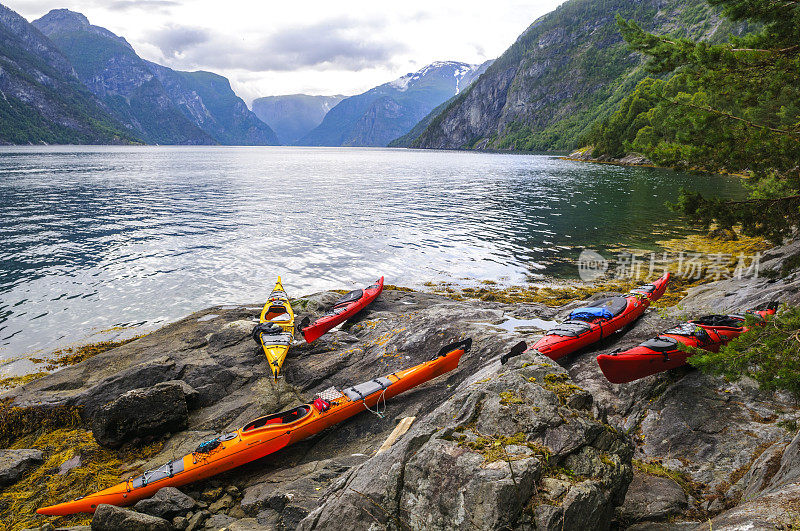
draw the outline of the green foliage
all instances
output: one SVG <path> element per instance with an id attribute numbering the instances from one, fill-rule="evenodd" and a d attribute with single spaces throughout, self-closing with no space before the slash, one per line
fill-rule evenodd
<path id="1" fill-rule="evenodd" d="M 81 79 L 88 78 L 96 74 L 96 72 L 106 67 L 107 63 L 113 59 L 125 58 L 131 60 L 135 57 L 135 53 L 131 48 L 120 41 L 114 40 L 106 36 L 84 31 L 75 31 L 73 32 L 62 32 L 51 34 L 49 37 L 70 60 Z"/>
<path id="2" fill-rule="evenodd" d="M 12 91 L 7 90 L 0 92 L 0 143 L 22 144 L 33 143 L 66 144 L 93 143 L 131 143 L 137 140 L 101 108 L 87 90 L 76 80 L 66 75 L 47 62 L 44 55 L 37 55 L 26 50 L 19 41 L 19 37 L 0 24 L 0 73 L 8 85 L 23 87 L 29 98 L 25 100 L 15 97 Z"/>
<path id="3" fill-rule="evenodd" d="M 741 225 L 745 233 L 780 241 L 800 219 L 800 44 L 800 3 L 766 0 L 756 3 L 739 0 L 711 0 L 734 20 L 747 20 L 759 30 L 722 44 L 696 42 L 680 36 L 649 34 L 634 22 L 618 18 L 619 29 L 631 48 L 649 57 L 646 68 L 660 78 L 643 80 L 613 114 L 595 125 L 583 140 L 594 147 L 595 157 L 602 154 L 618 157 L 629 151 L 642 152 L 659 165 L 685 169 L 746 174 L 751 192 L 749 200 L 721 202 L 684 191 L 675 205 L 676 209 L 707 225 L 713 222 L 725 227 Z"/>
<path id="4" fill-rule="evenodd" d="M 129 45 L 109 34 L 100 34 L 83 29 L 75 31 L 56 31 L 47 36 L 59 48 L 70 61 L 81 80 L 95 91 L 114 117 L 134 130 L 145 142 L 160 144 L 211 144 L 215 141 L 185 116 L 175 105 L 170 102 L 162 84 L 156 77 L 150 77 L 151 73 L 146 64 Z"/>
<path id="5" fill-rule="evenodd" d="M 654 2 L 631 2 L 627 0 L 570 0 L 533 23 L 502 56 L 489 67 L 483 79 L 464 92 L 437 115 L 411 145 L 432 147 L 438 145 L 441 136 L 446 136 L 441 123 L 451 115 L 458 127 L 470 128 L 463 106 L 484 108 L 490 120 L 497 121 L 492 105 L 503 105 L 502 126 L 491 132 L 480 126 L 474 133 L 481 135 L 475 143 L 472 138 L 462 146 L 515 151 L 549 151 L 574 149 L 589 134 L 593 124 L 609 117 L 647 74 L 641 58 L 632 53 L 621 37 L 613 18 L 616 13 L 640 22 L 650 29 L 677 28 L 674 33 L 681 37 L 706 37 L 716 42 L 727 37 L 728 33 L 740 33 L 747 24 L 720 20 L 715 9 L 702 0 Z M 514 76 L 506 96 L 501 89 L 509 76 Z M 472 94 L 479 89 L 480 95 Z"/>
<path id="6" fill-rule="evenodd" d="M 715 353 L 695 349 L 690 351 L 695 354 L 688 359 L 689 363 L 704 372 L 722 376 L 729 380 L 736 380 L 747 375 L 758 382 L 765 390 L 786 390 L 800 398 L 800 307 L 792 306 L 784 306 L 777 314 L 761 326 L 755 317 L 747 317 L 751 329 L 732 341 Z"/>

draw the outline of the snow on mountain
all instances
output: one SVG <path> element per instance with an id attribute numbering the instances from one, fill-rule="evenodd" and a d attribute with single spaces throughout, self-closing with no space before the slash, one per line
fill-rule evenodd
<path id="1" fill-rule="evenodd" d="M 451 61 L 436 61 L 424 67 L 416 72 L 409 73 L 397 79 L 386 84 L 391 87 L 403 92 L 416 82 L 428 76 L 437 74 L 445 76 L 451 76 L 456 79 L 454 95 L 459 93 L 461 80 L 480 67 L 482 65 L 474 65 L 461 62 Z"/>

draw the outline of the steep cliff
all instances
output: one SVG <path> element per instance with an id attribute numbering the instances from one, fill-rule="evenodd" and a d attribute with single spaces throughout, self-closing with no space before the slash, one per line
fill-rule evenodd
<path id="1" fill-rule="evenodd" d="M 327 96 L 315 96 L 303 94 L 293 94 L 258 98 L 253 101 L 252 108 L 257 117 L 267 124 L 274 130 L 282 144 L 292 144 L 308 133 L 320 124 L 327 113 L 346 96 L 341 95 Z"/>
<path id="2" fill-rule="evenodd" d="M 64 9 L 57 9 L 33 22 L 70 60 L 82 82 L 106 104 L 116 118 L 124 124 L 135 134 L 149 143 L 168 144 L 214 144 L 215 140 L 186 118 L 171 100 L 163 85 L 128 43 L 122 38 L 101 27 L 91 25 L 84 15 Z"/>
<path id="3" fill-rule="evenodd" d="M 95 97 L 82 85 L 68 60 L 41 32 L 12 10 L 0 5 L 0 143 L 125 143 L 137 140 L 135 136 L 125 132 L 125 128 L 110 116 Z"/>
<path id="4" fill-rule="evenodd" d="M 616 15 L 635 20 L 648 30 L 696 38 L 718 40 L 739 29 L 721 19 L 716 11 L 700 0 L 681 2 L 674 0 L 569 0 L 554 11 L 536 20 L 478 81 L 453 101 L 411 144 L 415 147 L 457 149 L 553 150 L 574 148 L 580 137 L 596 119 L 607 116 L 644 76 L 641 58 L 627 49 L 615 24 Z"/>
<path id="5" fill-rule="evenodd" d="M 81 81 L 104 102 L 114 115 L 133 132 L 149 143 L 174 144 L 274 145 L 279 143 L 275 133 L 249 110 L 243 100 L 235 94 L 226 78 L 209 72 L 181 72 L 141 59 L 125 39 L 101 27 L 91 25 L 84 15 L 64 9 L 53 10 L 33 23 L 58 46 L 71 62 Z"/>
<path id="6" fill-rule="evenodd" d="M 188 119 L 218 142 L 227 145 L 276 145 L 280 142 L 274 131 L 247 108 L 245 102 L 234 93 L 227 78 L 210 72 L 202 71 L 190 72 L 176 71 L 148 61 L 149 67 L 159 80 L 174 103 Z"/>
<path id="7" fill-rule="evenodd" d="M 384 146 L 410 130 L 433 109 L 459 92 L 468 85 L 482 66 L 456 62 L 435 62 L 416 72 L 407 74 L 393 81 L 379 86 L 359 95 L 346 98 L 327 113 L 321 124 L 297 142 L 300 145 L 329 146 Z"/>

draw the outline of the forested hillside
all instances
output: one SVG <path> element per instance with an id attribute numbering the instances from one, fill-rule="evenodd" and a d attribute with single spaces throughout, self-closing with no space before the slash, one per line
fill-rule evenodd
<path id="1" fill-rule="evenodd" d="M 632 21 L 618 19 L 619 30 L 632 49 L 649 57 L 648 69 L 656 77 L 645 79 L 622 103 L 618 111 L 594 127 L 584 140 L 594 145 L 594 154 L 615 157 L 633 150 L 640 151 L 659 165 L 717 172 L 722 171 L 746 174 L 752 191 L 750 200 L 736 202 L 705 199 L 696 194 L 683 193 L 678 203 L 679 209 L 705 223 L 715 222 L 726 227 L 740 225 L 745 232 L 764 236 L 778 242 L 800 222 L 800 3 L 780 0 L 767 0 L 757 3 L 741 0 L 712 0 L 730 19 L 746 21 L 757 25 L 758 30 L 725 44 L 712 45 L 665 34 L 650 34 Z"/>
<path id="2" fill-rule="evenodd" d="M 104 107 L 80 82 L 70 63 L 50 41 L 16 12 L 0 5 L 0 143 L 24 144 L 31 143 L 126 143 L 137 140 L 122 125 L 112 118 Z"/>
<path id="3" fill-rule="evenodd" d="M 646 75 L 641 56 L 628 49 L 616 25 L 616 14 L 637 21 L 648 30 L 713 41 L 723 40 L 732 32 L 741 32 L 746 26 L 723 19 L 717 10 L 700 0 L 683 1 L 569 0 L 557 9 L 535 21 L 480 79 L 451 103 L 411 145 L 415 147 L 458 149 L 542 150 L 564 150 L 576 147 L 594 122 L 609 116 Z"/>

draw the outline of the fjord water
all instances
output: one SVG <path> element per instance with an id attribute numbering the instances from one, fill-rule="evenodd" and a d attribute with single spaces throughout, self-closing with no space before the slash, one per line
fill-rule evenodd
<path id="1" fill-rule="evenodd" d="M 145 330 L 214 304 L 263 303 L 279 274 L 292 297 L 325 289 L 355 289 L 385 274 L 387 284 L 419 287 L 428 280 L 503 279 L 509 283 L 525 282 L 543 274 L 576 274 L 572 261 L 582 245 L 602 251 L 620 245 L 652 249 L 656 240 L 684 232 L 673 225 L 677 217 L 663 206 L 683 187 L 722 197 L 740 197 L 743 188 L 736 179 L 682 174 L 672 171 L 569 162 L 550 156 L 353 148 L 123 147 L 3 147 L 0 156 L 0 360 L 87 339 L 107 328 L 135 326 Z"/>

